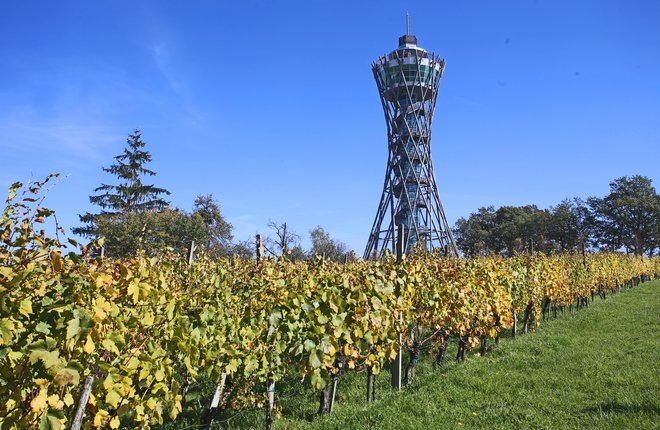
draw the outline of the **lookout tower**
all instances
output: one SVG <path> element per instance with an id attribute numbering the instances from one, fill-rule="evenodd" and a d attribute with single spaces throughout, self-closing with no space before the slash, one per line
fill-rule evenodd
<path id="1" fill-rule="evenodd" d="M 422 247 L 431 251 L 439 249 L 448 254 L 457 254 L 452 235 L 440 200 L 431 157 L 431 140 L 432 122 L 438 90 L 446 62 L 436 55 L 417 46 L 417 38 L 409 33 L 409 17 L 407 17 L 407 33 L 399 38 L 399 48 L 375 61 L 372 66 L 386 120 L 388 137 L 388 157 L 383 191 L 364 255 L 365 259 L 375 256 L 382 257 L 387 249 L 395 251 L 397 226 L 402 224 L 404 233 L 404 248 L 407 252 L 415 247 Z"/>

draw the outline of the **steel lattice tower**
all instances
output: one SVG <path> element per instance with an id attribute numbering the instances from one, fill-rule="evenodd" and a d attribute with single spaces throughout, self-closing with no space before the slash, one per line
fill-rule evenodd
<path id="1" fill-rule="evenodd" d="M 443 59 L 418 47 L 416 37 L 409 34 L 409 24 L 407 33 L 399 38 L 399 48 L 375 61 L 372 66 L 387 124 L 388 138 L 388 157 L 383 192 L 364 255 L 365 259 L 375 256 L 382 257 L 387 249 L 395 251 L 396 226 L 402 223 L 405 237 L 404 246 L 406 252 L 417 246 L 422 246 L 429 251 L 438 249 L 451 254 L 457 253 L 453 239 L 440 199 L 435 178 L 431 153 L 431 128 L 437 95 L 445 64 Z"/>

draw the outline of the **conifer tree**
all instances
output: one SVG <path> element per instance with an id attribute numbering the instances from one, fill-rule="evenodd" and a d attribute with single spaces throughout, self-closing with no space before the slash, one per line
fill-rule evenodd
<path id="1" fill-rule="evenodd" d="M 148 176 L 153 176 L 157 173 L 144 166 L 152 160 L 151 155 L 148 151 L 144 150 L 145 142 L 141 140 L 141 133 L 138 129 L 127 137 L 127 145 L 122 154 L 115 156 L 115 163 L 103 170 L 115 176 L 119 183 L 115 185 L 109 184 L 103 184 L 93 191 L 98 194 L 89 197 L 90 203 L 99 206 L 102 211 L 98 214 L 87 213 L 78 217 L 86 225 L 73 229 L 73 233 L 91 238 L 98 237 L 98 224 L 100 217 L 111 218 L 125 214 L 161 211 L 170 204 L 162 196 L 171 194 L 166 189 L 144 184 L 142 179 Z"/>

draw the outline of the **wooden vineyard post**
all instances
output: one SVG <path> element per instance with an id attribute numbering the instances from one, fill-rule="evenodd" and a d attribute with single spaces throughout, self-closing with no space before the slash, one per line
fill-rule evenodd
<path id="1" fill-rule="evenodd" d="M 187 399 L 187 393 L 189 389 L 190 379 L 190 374 L 186 369 L 185 375 L 185 379 L 183 384 L 181 388 L 181 394 L 182 398 L 181 403 L 182 409 L 185 408 Z M 187 263 L 190 268 L 194 259 L 195 244 L 192 240 L 188 248 L 187 257 Z"/>
<path id="2" fill-rule="evenodd" d="M 212 400 L 211 408 L 213 411 L 217 410 L 221 398 L 223 393 L 226 381 L 226 376 L 227 378 L 226 372 L 221 373 L 221 378 L 220 382 L 216 388 L 213 399 Z"/>
<path id="3" fill-rule="evenodd" d="M 402 357 L 403 340 L 401 332 L 398 334 L 399 352 L 394 360 L 391 364 L 391 385 L 396 390 L 401 390 Z M 399 263 L 403 260 L 404 252 L 404 243 L 405 245 L 404 237 L 405 233 L 403 224 L 398 224 L 397 229 L 396 258 Z M 401 293 L 400 288 L 397 284 L 396 291 L 398 297 Z M 403 322 L 403 316 L 401 313 L 399 316 L 401 322 Z"/>
<path id="4" fill-rule="evenodd" d="M 191 242 L 188 249 L 187 256 L 187 261 L 189 266 L 192 265 L 193 259 L 194 259 L 195 243 L 196 242 L 192 241 Z"/>
<path id="5" fill-rule="evenodd" d="M 329 413 L 332 413 L 334 409 L 338 380 L 338 376 L 340 375 L 333 375 L 333 377 L 331 377 L 331 381 L 332 385 L 331 392 L 329 409 Z"/>
<path id="6" fill-rule="evenodd" d="M 260 263 L 261 261 L 262 256 L 263 252 L 263 247 L 262 243 L 261 236 L 262 235 L 258 234 L 256 236 L 256 257 L 257 263 Z"/>
<path id="7" fill-rule="evenodd" d="M 515 340 L 517 333 L 517 314 L 514 310 L 513 313 L 513 321 L 512 336 Z"/>
<path id="8" fill-rule="evenodd" d="M 227 373 L 223 371 L 220 377 L 220 381 L 216 387 L 209 409 L 202 416 L 200 422 L 200 427 L 203 429 L 208 429 L 212 428 L 214 417 L 218 410 L 222 396 L 223 396 L 227 378 Z M 188 257 L 189 265 L 192 264 L 194 249 L 194 240 L 189 247 Z M 231 253 L 229 257 L 230 261 L 230 265 L 233 267 L 234 263 L 234 257 Z"/>
<path id="9" fill-rule="evenodd" d="M 266 411 L 265 430 L 272 430 L 273 418 L 274 399 L 275 387 L 275 382 L 271 379 L 266 382 L 267 399 L 266 406 Z M 267 338 L 271 337 L 274 332 L 274 327 L 270 326 L 268 331 Z"/>
<path id="10" fill-rule="evenodd" d="M 265 406 L 265 430 L 272 430 L 273 418 L 274 399 L 275 387 L 275 382 L 271 379 L 266 381 L 267 400 Z M 263 247 L 261 235 L 257 234 L 255 238 L 256 240 L 256 258 L 257 264 L 262 263 Z M 269 326 L 267 335 L 267 339 L 271 337 L 275 330 L 274 326 Z"/>
<path id="11" fill-rule="evenodd" d="M 274 397 L 275 383 L 269 380 L 266 384 L 267 394 L 266 413 L 265 430 L 272 430 L 273 419 Z"/>
<path id="12" fill-rule="evenodd" d="M 224 392 L 227 381 L 227 375 L 226 371 L 223 371 L 220 377 L 220 381 L 217 386 L 210 406 L 206 413 L 201 417 L 200 426 L 203 429 L 210 429 L 213 424 L 214 416 L 217 412 Z M 261 257 L 261 237 L 257 233 L 256 237 L 257 251 L 257 262 L 259 262 Z M 189 251 L 189 265 L 192 261 L 192 254 L 194 250 L 194 242 L 193 242 Z M 230 265 L 234 267 L 234 255 L 230 254 Z"/>
<path id="13" fill-rule="evenodd" d="M 73 420 L 71 426 L 71 430 L 80 430 L 82 427 L 86 406 L 89 400 L 93 386 L 95 378 L 93 375 L 88 375 L 85 379 L 82 392 L 80 396 L 79 400 Z M 100 252 L 100 258 L 102 261 L 105 257 L 105 247 L 101 245 Z"/>
<path id="14" fill-rule="evenodd" d="M 223 395 L 227 377 L 226 372 L 223 372 L 219 383 L 216 388 L 210 407 L 202 416 L 200 422 L 200 428 L 206 430 L 212 428 L 214 417 L 218 410 L 219 406 L 221 400 Z"/>
<path id="15" fill-rule="evenodd" d="M 82 428 L 82 424 L 85 411 L 92 389 L 95 377 L 90 375 L 86 377 L 81 395 L 78 404 L 74 418 L 72 423 L 71 430 L 79 430 Z"/>

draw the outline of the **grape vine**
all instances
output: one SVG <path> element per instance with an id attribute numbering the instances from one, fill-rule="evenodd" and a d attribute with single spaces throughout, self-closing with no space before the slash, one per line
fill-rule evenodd
<path id="1" fill-rule="evenodd" d="M 521 254 L 511 258 L 450 259 L 431 254 L 416 254 L 397 262 L 394 258 L 339 264 L 318 259 L 307 263 L 268 259 L 260 261 L 199 258 L 190 265 L 175 255 L 110 261 L 90 254 L 92 247 L 62 240 L 62 230 L 52 239 L 39 226 L 54 218 L 53 212 L 41 206 L 47 181 L 12 185 L 0 223 L 0 429 L 69 427 L 81 398 L 83 381 L 91 381 L 91 393 L 82 407 L 85 412 L 84 428 L 152 428 L 174 419 L 182 412 L 186 385 L 202 375 L 218 383 L 226 377 L 243 388 L 231 403 L 237 408 L 265 401 L 264 384 L 281 379 L 294 369 L 317 390 L 324 389 L 339 372 L 366 369 L 375 376 L 403 349 L 411 353 L 407 374 L 411 378 L 423 344 L 443 350 L 450 335 L 459 338 L 468 349 L 513 328 L 515 320 L 522 319 L 524 332 L 540 323 L 546 311 L 586 305 L 593 297 L 660 273 L 660 259 L 608 253 L 580 255 Z"/>

